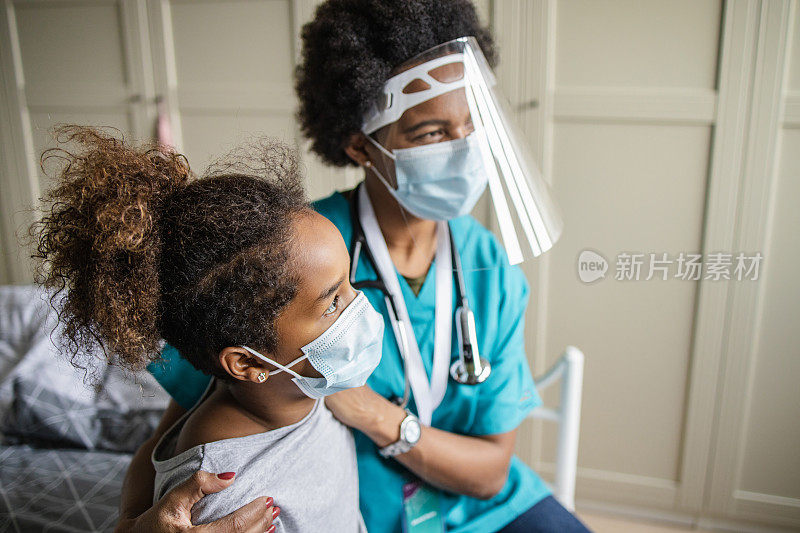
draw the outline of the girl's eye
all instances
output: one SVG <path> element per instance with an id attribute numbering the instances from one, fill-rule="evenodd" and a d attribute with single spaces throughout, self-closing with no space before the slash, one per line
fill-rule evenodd
<path id="1" fill-rule="evenodd" d="M 338 309 L 339 295 L 335 296 L 331 304 L 327 310 L 325 311 L 324 316 L 329 316 L 336 312 L 337 308 Z"/>

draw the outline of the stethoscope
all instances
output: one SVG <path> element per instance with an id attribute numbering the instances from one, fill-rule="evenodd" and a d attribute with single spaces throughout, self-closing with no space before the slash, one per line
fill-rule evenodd
<path id="1" fill-rule="evenodd" d="M 457 289 L 457 305 L 455 317 L 459 351 L 459 358 L 450 366 L 450 376 L 458 383 L 469 385 L 476 385 L 485 381 L 491 373 L 491 364 L 479 354 L 474 315 L 469 306 L 460 258 L 456 250 L 451 231 L 449 231 L 452 263 Z M 356 281 L 356 272 L 362 251 L 377 273 L 377 265 L 368 244 L 359 216 L 359 196 L 357 188 L 351 193 L 349 202 L 351 223 L 353 230 L 350 250 L 351 264 L 349 280 L 352 287 L 358 290 L 365 288 L 378 289 L 384 296 L 389 316 L 398 335 L 398 347 L 402 359 L 405 385 L 402 399 L 397 398 L 395 402 L 404 408 L 408 403 L 411 389 L 408 370 L 408 358 L 409 350 L 405 324 L 402 321 L 393 295 L 387 288 L 379 273 L 377 279 Z"/>

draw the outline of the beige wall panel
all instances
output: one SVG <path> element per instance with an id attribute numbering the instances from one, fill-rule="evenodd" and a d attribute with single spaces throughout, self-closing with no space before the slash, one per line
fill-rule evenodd
<path id="1" fill-rule="evenodd" d="M 800 91 L 800 9 L 794 9 L 794 17 L 792 33 L 792 40 L 789 45 L 791 51 L 788 69 L 789 76 L 787 82 L 788 89 L 794 91 Z"/>
<path id="2" fill-rule="evenodd" d="M 122 38 L 120 34 L 120 11 L 116 2 L 100 3 L 94 2 L 84 4 L 80 2 L 48 3 L 31 2 L 15 4 L 15 9 L 26 85 L 30 87 L 88 83 L 104 83 L 122 86 L 126 83 Z"/>
<path id="3" fill-rule="evenodd" d="M 208 2 L 184 1 L 172 3 L 172 15 L 178 83 L 234 82 L 238 83 L 277 82 L 292 82 L 292 63 L 291 6 L 289 1 L 273 1 L 253 0 L 230 2 Z"/>
<path id="4" fill-rule="evenodd" d="M 75 110 L 71 111 L 51 110 L 46 110 L 31 108 L 30 113 L 31 125 L 37 162 L 43 151 L 56 145 L 52 133 L 52 127 L 57 124 L 76 124 L 87 125 L 104 128 L 108 128 L 108 132 L 114 135 L 121 134 L 127 138 L 132 138 L 130 117 L 125 109 L 109 110 L 104 112 L 95 110 Z M 40 186 L 43 194 L 49 187 L 49 182 L 40 174 Z"/>
<path id="5" fill-rule="evenodd" d="M 641 281 L 615 281 L 616 255 L 621 252 L 660 253 L 697 252 L 700 242 L 710 131 L 707 127 L 600 125 L 560 123 L 554 127 L 554 189 L 567 221 L 562 239 L 551 252 L 546 353 L 553 359 L 568 343 L 578 346 L 587 353 L 579 466 L 613 472 L 677 480 L 696 282 L 671 279 L 643 281 L 648 272 L 643 267 Z M 588 248 L 601 252 L 610 263 L 605 279 L 586 286 L 577 278 L 576 263 L 579 251 Z M 552 460 L 554 430 L 546 427 L 545 458 Z"/>
<path id="6" fill-rule="evenodd" d="M 12 256 L 10 257 L 19 247 L 14 243 L 6 243 L 9 233 L 9 228 L 5 227 L 9 224 L 10 218 L 7 216 L 0 216 L 0 285 L 8 284 L 12 282 L 10 273 Z M 0 195 L 8 194 L 4 190 L 7 186 L 7 182 L 8 178 L 3 174 L 6 167 L 2 151 L 0 149 Z M 5 105 L 0 91 L 0 107 Z M 4 114 L 2 109 L 0 109 L 0 117 Z M 2 133 L 0 133 L 0 140 L 2 137 Z"/>
<path id="7" fill-rule="evenodd" d="M 682 0 L 666 2 L 655 0 L 570 0 L 559 2 L 557 7 L 556 86 L 668 87 L 714 88 L 721 7 L 719 0 Z"/>
<path id="8" fill-rule="evenodd" d="M 772 229 L 768 239 L 768 261 L 763 264 L 763 309 L 758 336 L 753 380 L 749 391 L 741 391 L 749 398 L 745 434 L 743 467 L 739 489 L 759 493 L 800 499 L 800 393 L 798 387 L 800 372 L 800 305 L 800 279 L 797 267 L 800 262 L 800 214 L 795 203 L 800 196 L 800 162 L 796 155 L 800 150 L 800 129 L 784 130 L 782 152 Z"/>
<path id="9" fill-rule="evenodd" d="M 239 145 L 267 136 L 276 138 L 293 145 L 294 124 L 291 116 L 281 115 L 270 116 L 261 114 L 247 113 L 235 114 L 219 113 L 182 112 L 183 135 L 185 147 L 184 151 L 195 172 L 202 172 L 209 163 Z"/>
<path id="10" fill-rule="evenodd" d="M 297 104 L 293 93 L 294 23 L 293 16 L 312 15 L 305 5 L 296 12 L 292 1 L 274 1 L 201 2 L 171 1 L 172 39 L 175 51 L 178 105 L 180 111 L 183 146 L 195 169 L 202 170 L 208 162 L 238 144 L 265 135 L 293 144 L 302 145 L 307 194 L 311 199 L 326 196 L 333 190 L 351 186 L 355 178 L 352 172 L 325 166 L 312 154 L 305 152 L 306 143 L 300 137 L 294 117 Z"/>

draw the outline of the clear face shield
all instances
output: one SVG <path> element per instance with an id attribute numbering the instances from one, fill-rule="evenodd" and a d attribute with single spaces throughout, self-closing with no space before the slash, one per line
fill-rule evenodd
<path id="1" fill-rule="evenodd" d="M 504 97 L 499 94 L 495 78 L 475 39 L 471 37 L 463 37 L 435 47 L 407 61 L 396 69 L 397 73 L 386 82 L 382 93 L 365 119 L 362 129 L 370 141 L 383 155 L 383 164 L 375 163 L 373 170 L 405 209 L 419 218 L 445 220 L 469 213 L 487 188 L 498 231 L 512 265 L 540 255 L 551 248 L 560 235 L 563 226 L 560 214 L 539 171 L 511 119 Z"/>

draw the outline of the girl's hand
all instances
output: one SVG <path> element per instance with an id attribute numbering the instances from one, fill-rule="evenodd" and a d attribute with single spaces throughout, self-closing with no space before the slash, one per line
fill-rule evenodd
<path id="1" fill-rule="evenodd" d="M 208 524 L 193 527 L 191 520 L 191 508 L 205 495 L 218 492 L 231 485 L 234 477 L 226 479 L 205 471 L 198 471 L 189 479 L 172 489 L 150 509 L 135 519 L 120 520 L 114 533 L 181 533 L 185 532 L 204 533 L 262 533 L 275 531 L 272 526 L 273 518 L 279 513 L 279 509 L 273 505 L 272 498 L 260 497 L 227 516 Z"/>
<path id="2" fill-rule="evenodd" d="M 339 392 L 326 397 L 325 402 L 327 407 L 338 420 L 347 426 L 363 432 L 380 446 L 385 446 L 398 439 L 400 423 L 406 416 L 405 410 L 382 397 L 367 386 L 360 387 Z"/>

